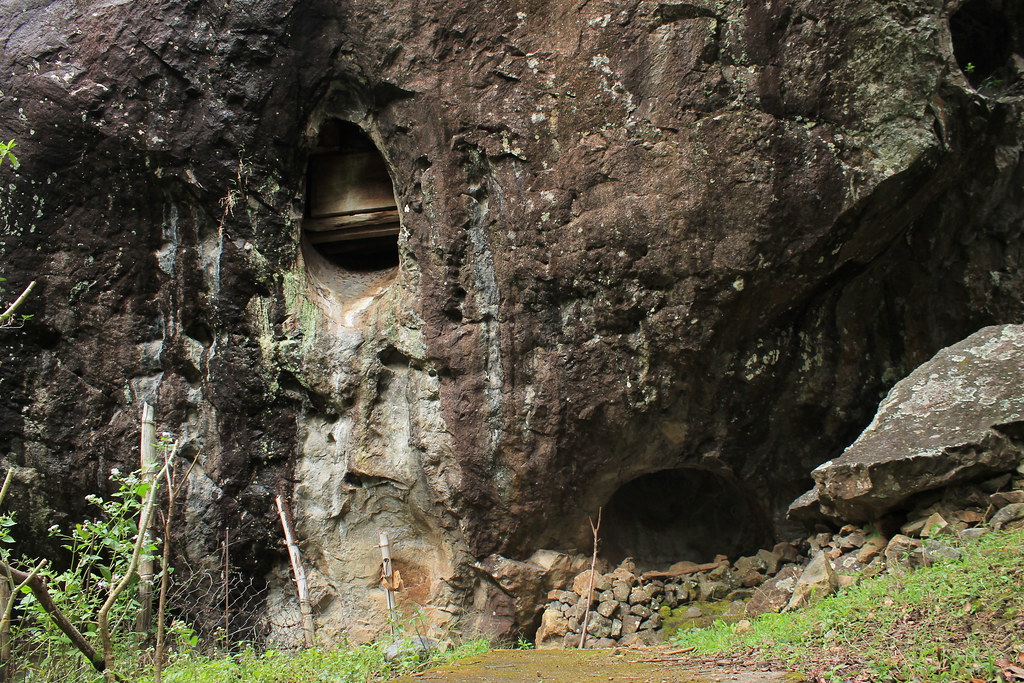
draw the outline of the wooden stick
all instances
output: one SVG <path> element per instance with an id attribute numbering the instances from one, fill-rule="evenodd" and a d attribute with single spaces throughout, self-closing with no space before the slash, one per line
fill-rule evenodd
<path id="1" fill-rule="evenodd" d="M 140 447 L 140 464 L 142 480 L 152 485 L 156 485 L 157 458 L 155 440 L 154 407 L 148 403 L 144 403 L 142 407 Z M 138 572 L 139 578 L 138 594 L 139 608 L 135 630 L 143 639 L 152 629 L 152 599 L 154 575 L 154 559 L 148 556 L 141 559 Z M 144 530 L 146 543 L 151 545 L 153 538 L 152 524 Z"/>
<path id="2" fill-rule="evenodd" d="M 586 607 L 578 649 L 585 649 L 585 643 L 592 599 L 598 549 L 598 534 L 601 523 L 601 515 L 602 509 L 599 507 L 596 526 L 592 519 L 588 518 L 589 523 L 593 534 L 593 546 L 592 561 L 586 599 Z"/>
<path id="3" fill-rule="evenodd" d="M 284 533 L 296 586 L 300 610 L 302 617 L 302 628 L 305 647 L 310 648 L 315 645 L 315 624 L 309 599 L 307 579 L 301 560 L 301 551 L 296 542 L 289 516 L 286 510 L 282 496 L 278 495 L 275 500 Z"/>
<path id="4" fill-rule="evenodd" d="M 667 578 L 675 578 L 695 573 L 712 570 L 722 566 L 727 566 L 729 562 L 711 562 L 713 563 L 696 564 L 672 571 L 650 571 L 643 573 L 641 578 L 645 580 Z"/>
<path id="5" fill-rule="evenodd" d="M 379 546 L 381 550 L 382 558 L 382 575 L 385 587 L 387 604 L 391 625 L 391 632 L 395 633 L 395 616 L 396 604 L 394 592 L 390 587 L 393 576 L 392 561 L 390 550 L 390 544 L 388 535 L 386 531 L 382 530 L 379 533 Z"/>

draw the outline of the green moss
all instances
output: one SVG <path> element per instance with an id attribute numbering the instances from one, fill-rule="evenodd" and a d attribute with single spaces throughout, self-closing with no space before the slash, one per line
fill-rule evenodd
<path id="1" fill-rule="evenodd" d="M 697 602 L 681 605 L 675 609 L 670 611 L 667 616 L 662 612 L 664 630 L 667 637 L 671 637 L 680 631 L 691 629 L 704 628 L 711 626 L 720 621 L 729 624 L 734 623 L 742 619 L 743 615 L 729 615 L 725 614 L 732 602 L 727 601 L 711 601 L 709 602 Z M 696 617 L 687 617 L 685 613 L 694 607 L 700 608 L 702 616 Z"/>
<path id="2" fill-rule="evenodd" d="M 467 659 L 455 666 L 432 670 L 416 676 L 397 679 L 397 683 L 426 683 L 443 681 L 447 683 L 477 683 L 484 680 L 493 683 L 520 683 L 527 679 L 545 683 L 606 683 L 610 680 L 637 680 L 672 681 L 676 683 L 702 683 L 710 679 L 702 677 L 694 677 L 683 671 L 660 664 L 641 661 L 646 658 L 638 652 L 623 656 L 610 650 L 543 650 L 539 651 L 497 650 Z"/>

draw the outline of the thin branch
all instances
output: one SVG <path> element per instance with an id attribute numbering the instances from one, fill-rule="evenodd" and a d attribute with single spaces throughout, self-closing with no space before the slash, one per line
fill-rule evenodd
<path id="1" fill-rule="evenodd" d="M 146 538 L 145 530 L 149 528 L 150 523 L 155 506 L 156 494 L 159 488 L 157 483 L 163 475 L 162 470 L 156 476 L 145 496 L 140 514 L 139 529 L 131 558 L 122 578 L 111 590 L 106 600 L 98 612 L 97 619 L 100 637 L 103 649 L 103 657 L 106 663 L 107 670 L 106 675 L 108 682 L 117 680 L 114 670 L 114 657 L 109 625 L 109 613 L 116 600 L 132 580 L 137 569 L 142 551 Z"/>
<path id="2" fill-rule="evenodd" d="M 4 562 L 0 560 L 0 571 L 12 580 L 28 586 L 44 610 L 59 628 L 89 661 L 98 672 L 105 672 L 106 664 L 103 656 L 95 650 L 85 637 L 63 614 L 50 595 L 45 582 L 41 577 L 15 569 Z"/>
<path id="3" fill-rule="evenodd" d="M 598 535 L 601 523 L 601 519 L 602 507 L 598 511 L 596 526 L 592 519 L 588 518 L 593 537 L 593 547 L 592 560 L 586 598 L 586 607 L 578 649 L 584 649 L 589 617 L 596 571 L 596 563 L 598 551 Z"/>
<path id="4" fill-rule="evenodd" d="M 17 299 L 0 315 L 0 324 L 6 323 L 13 315 L 18 308 L 22 305 L 37 283 L 38 282 L 32 280 Z"/>
<path id="5" fill-rule="evenodd" d="M 178 447 L 178 441 L 174 440 L 169 454 L 165 454 L 164 474 L 167 486 L 168 508 L 164 521 L 164 526 L 160 584 L 158 603 L 156 645 L 155 646 L 154 683 L 161 683 L 165 642 L 165 613 L 170 576 L 169 569 L 171 550 L 171 534 L 177 498 L 182 488 L 183 484 L 187 480 L 197 461 L 193 460 L 183 480 L 175 486 L 176 467 L 175 458 Z"/>

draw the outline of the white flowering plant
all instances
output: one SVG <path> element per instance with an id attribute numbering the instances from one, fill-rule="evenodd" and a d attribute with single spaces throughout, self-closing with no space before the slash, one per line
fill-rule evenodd
<path id="1" fill-rule="evenodd" d="M 97 614 L 110 593 L 111 587 L 126 575 L 138 532 L 139 512 L 152 484 L 145 482 L 139 472 L 123 474 L 114 468 L 110 478 L 118 489 L 107 499 L 91 494 L 85 500 L 99 512 L 95 518 L 78 523 L 67 532 L 58 525 L 51 526 L 48 531 L 69 554 L 57 569 L 51 564 L 35 564 L 24 558 L 12 558 L 10 546 L 14 541 L 15 520 L 12 513 L 0 513 L 0 559 L 14 567 L 33 567 L 49 588 L 49 593 L 59 610 L 90 639 L 98 635 Z M 44 644 L 38 651 L 41 655 L 28 666 L 50 673 L 56 667 L 80 661 L 75 650 L 50 618 L 31 590 L 24 586 L 16 598 L 16 611 L 24 617 L 12 623 L 12 636 Z M 109 614 L 112 631 L 130 637 L 130 625 L 139 609 L 135 590 L 123 590 Z M 142 555 L 155 556 L 157 548 L 156 539 L 143 544 Z M 133 571 L 129 588 L 139 580 Z"/>

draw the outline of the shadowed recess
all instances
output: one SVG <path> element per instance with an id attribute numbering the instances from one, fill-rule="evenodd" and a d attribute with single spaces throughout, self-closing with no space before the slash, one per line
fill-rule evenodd
<path id="1" fill-rule="evenodd" d="M 601 535 L 601 555 L 616 564 L 628 557 L 633 557 L 641 570 L 666 568 L 673 563 L 685 560 L 700 562 L 711 561 L 719 552 L 733 557 L 755 550 L 767 540 L 763 516 L 758 514 L 739 485 L 709 471 L 687 468 L 660 471 L 642 476 L 627 483 L 618 489 L 604 508 Z"/>

